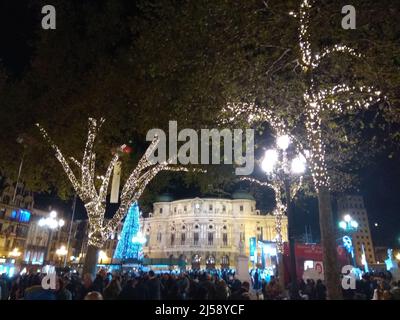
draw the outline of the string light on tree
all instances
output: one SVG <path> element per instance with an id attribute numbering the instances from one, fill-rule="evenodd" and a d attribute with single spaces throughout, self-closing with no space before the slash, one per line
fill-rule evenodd
<path id="1" fill-rule="evenodd" d="M 172 165 L 173 158 L 161 163 L 153 163 L 148 160 L 150 156 L 156 149 L 159 143 L 159 138 L 155 136 L 145 153 L 139 161 L 135 169 L 131 172 L 122 189 L 120 200 L 120 205 L 113 217 L 107 223 L 104 219 L 106 200 L 110 180 L 114 167 L 119 160 L 119 151 L 113 155 L 111 160 L 104 175 L 99 175 L 101 182 L 100 188 L 96 189 L 95 176 L 96 154 L 94 148 L 96 138 L 105 120 L 104 118 L 97 120 L 93 118 L 89 118 L 89 125 L 87 141 L 85 147 L 82 162 L 69 158 L 77 166 L 78 172 L 77 176 L 72 169 L 69 163 L 64 156 L 59 148 L 52 140 L 44 128 L 39 123 L 37 125 L 43 137 L 50 145 L 54 151 L 56 156 L 77 194 L 84 203 L 88 217 L 88 245 L 97 248 L 102 248 L 105 242 L 115 231 L 121 221 L 125 216 L 129 207 L 139 199 L 149 182 L 161 171 L 188 171 L 187 168 L 177 165 Z M 91 266 L 91 273 L 93 270 L 93 266 Z"/>
<path id="2" fill-rule="evenodd" d="M 329 115 L 336 117 L 342 114 L 355 112 L 361 109 L 368 108 L 372 105 L 386 101 L 386 97 L 381 94 L 380 90 L 370 86 L 354 86 L 344 83 L 332 85 L 317 83 L 319 71 L 326 59 L 340 54 L 355 58 L 362 57 L 354 49 L 345 45 L 337 44 L 321 50 L 314 50 L 315 46 L 311 46 L 310 35 L 310 22 L 311 0 L 302 0 L 298 12 L 291 11 L 290 15 L 296 18 L 299 23 L 298 43 L 300 55 L 297 61 L 301 68 L 306 84 L 306 88 L 300 98 L 303 105 L 302 112 L 299 116 L 305 125 L 306 133 L 306 139 L 302 143 L 294 140 L 299 152 L 303 154 L 309 165 L 319 202 L 321 236 L 324 244 L 324 264 L 326 264 L 325 273 L 328 295 L 332 299 L 340 299 L 342 295 L 340 285 L 339 272 L 335 270 L 337 264 L 335 242 L 332 236 L 334 227 L 333 222 L 332 209 L 330 203 L 330 179 L 326 159 L 326 148 L 323 135 L 323 123 Z M 272 105 L 263 108 L 252 103 L 233 102 L 227 104 L 222 110 L 222 123 L 232 122 L 243 117 L 249 123 L 266 121 L 277 131 L 291 132 L 292 126 L 288 126 L 284 119 L 278 116 L 277 112 L 284 107 Z M 309 154 L 305 155 L 305 149 L 309 150 Z"/>

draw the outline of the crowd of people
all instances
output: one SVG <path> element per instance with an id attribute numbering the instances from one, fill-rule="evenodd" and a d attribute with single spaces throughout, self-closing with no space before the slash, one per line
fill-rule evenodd
<path id="1" fill-rule="evenodd" d="M 282 288 L 278 278 L 272 276 L 268 281 L 252 277 L 250 281 L 241 281 L 235 278 L 234 274 L 227 272 L 220 273 L 198 272 L 167 273 L 157 274 L 152 271 L 136 273 L 116 273 L 112 274 L 101 268 L 94 279 L 89 273 L 81 276 L 77 273 L 68 272 L 57 276 L 55 288 L 50 290 L 42 288 L 42 280 L 45 275 L 40 273 L 19 275 L 10 279 L 5 275 L 0 276 L 0 299 L 5 300 L 283 300 L 289 297 L 288 290 L 289 286 Z M 400 282 L 392 281 L 384 275 L 375 276 L 366 274 L 362 279 L 356 282 L 356 289 L 343 291 L 344 299 L 367 300 L 400 300 Z M 320 279 L 316 281 L 309 279 L 305 281 L 299 281 L 299 296 L 305 300 L 326 300 L 326 287 Z"/>

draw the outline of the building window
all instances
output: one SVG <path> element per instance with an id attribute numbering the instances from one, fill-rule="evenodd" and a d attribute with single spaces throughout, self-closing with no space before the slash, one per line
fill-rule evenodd
<path id="1" fill-rule="evenodd" d="M 242 212 L 244 210 L 243 205 L 240 205 L 240 211 Z"/>
<path id="2" fill-rule="evenodd" d="M 222 211 L 225 212 L 226 212 L 226 206 L 224 204 L 222 207 Z"/>
<path id="3" fill-rule="evenodd" d="M 214 228 L 213 227 L 212 225 L 209 225 L 209 228 L 210 230 Z"/>
<path id="4" fill-rule="evenodd" d="M 226 246 L 228 245 L 228 237 L 227 233 L 223 233 L 223 245 Z"/>
<path id="5" fill-rule="evenodd" d="M 174 207 L 174 213 L 178 212 L 177 211 L 177 207 Z"/>
<path id="6" fill-rule="evenodd" d="M 208 235 L 208 245 L 213 245 L 213 235 L 215 235 L 211 232 L 209 232 Z"/>
<path id="7" fill-rule="evenodd" d="M 186 238 L 186 234 L 185 233 L 181 233 L 181 245 L 184 245 L 185 243 Z"/>
<path id="8" fill-rule="evenodd" d="M 162 238 L 162 234 L 163 233 L 159 232 L 157 234 L 157 241 L 161 242 Z"/>
<path id="9" fill-rule="evenodd" d="M 175 235 L 173 232 L 171 235 L 171 246 L 173 246 L 175 242 Z"/>
<path id="10" fill-rule="evenodd" d="M 193 241 L 194 245 L 198 245 L 199 239 L 199 234 L 198 232 L 194 232 L 193 237 Z"/>
<path id="11" fill-rule="evenodd" d="M 209 206 L 209 211 L 212 211 L 213 209 L 213 205 L 211 203 Z"/>
<path id="12" fill-rule="evenodd" d="M 159 208 L 159 213 L 162 214 L 163 212 L 163 208 Z"/>
<path id="13" fill-rule="evenodd" d="M 187 206 L 185 204 L 184 209 L 185 213 L 187 210 Z"/>

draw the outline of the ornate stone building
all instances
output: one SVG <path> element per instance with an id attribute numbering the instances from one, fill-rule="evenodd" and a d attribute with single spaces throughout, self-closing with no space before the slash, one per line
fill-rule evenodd
<path id="1" fill-rule="evenodd" d="M 235 267 L 236 258 L 240 251 L 239 246 L 240 241 L 244 242 L 246 255 L 250 255 L 250 239 L 274 242 L 276 238 L 275 223 L 275 217 L 271 215 L 261 215 L 259 210 L 256 210 L 256 200 L 250 195 L 243 192 L 237 192 L 232 195 L 232 199 L 210 198 L 198 198 L 173 201 L 170 196 L 161 196 L 153 206 L 153 212 L 146 218 L 141 218 L 143 230 L 147 240 L 143 249 L 145 258 L 155 259 L 160 261 L 168 259 L 172 260 L 185 261 L 188 268 L 214 268 Z M 283 236 L 284 241 L 287 241 L 287 220 L 285 216 L 282 222 Z"/>

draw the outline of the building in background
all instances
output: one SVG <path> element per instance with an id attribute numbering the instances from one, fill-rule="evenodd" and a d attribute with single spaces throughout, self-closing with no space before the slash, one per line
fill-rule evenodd
<path id="1" fill-rule="evenodd" d="M 192 269 L 205 268 L 220 268 L 235 267 L 236 259 L 240 251 L 240 241 L 244 246 L 245 254 L 252 259 L 258 241 L 274 242 L 277 235 L 275 229 L 275 217 L 271 215 L 261 215 L 259 210 L 256 210 L 256 200 L 246 192 L 237 192 L 232 195 L 232 199 L 210 198 L 199 198 L 179 200 L 174 201 L 170 196 L 161 196 L 153 206 L 153 211 L 148 218 L 142 218 L 142 231 L 147 240 L 143 248 L 144 257 L 160 263 L 166 260 L 177 261 Z M 287 242 L 287 220 L 284 216 L 282 223 L 283 240 Z M 253 248 L 249 244 L 253 242 Z"/>
<path id="2" fill-rule="evenodd" d="M 358 224 L 357 231 L 353 232 L 352 236 L 352 240 L 355 253 L 356 262 L 358 266 L 362 266 L 362 247 L 364 244 L 365 253 L 365 257 L 368 264 L 376 264 L 375 254 L 369 223 L 367 212 L 364 203 L 362 196 L 354 195 L 350 196 L 344 196 L 338 199 L 337 203 L 338 205 L 338 214 L 340 219 L 348 213 Z"/>
<path id="3" fill-rule="evenodd" d="M 33 201 L 33 194 L 25 189 L 23 185 L 19 184 L 17 189 L 17 193 L 15 193 L 15 187 L 10 180 L 6 180 L 0 193 L 0 256 L 2 259 L 11 258 L 20 259 L 23 253 L 23 250 L 26 244 L 30 225 L 32 219 Z"/>

